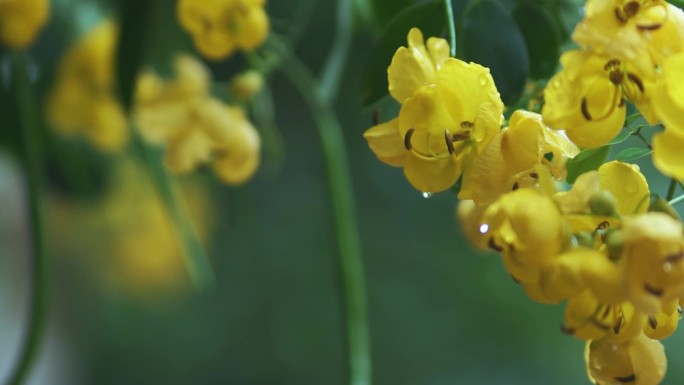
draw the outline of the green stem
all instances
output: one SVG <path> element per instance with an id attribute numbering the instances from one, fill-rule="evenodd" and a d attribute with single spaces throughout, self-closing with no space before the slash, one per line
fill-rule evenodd
<path id="1" fill-rule="evenodd" d="M 677 180 L 674 178 L 672 178 L 669 185 L 667 194 L 666 199 L 668 201 L 673 199 L 677 185 Z"/>
<path id="2" fill-rule="evenodd" d="M 317 125 L 324 155 L 329 181 L 329 190 L 332 201 L 340 255 L 340 260 L 346 311 L 346 322 L 349 356 L 350 385 L 371 385 L 371 362 L 364 272 L 357 230 L 352 185 L 346 157 L 346 148 L 340 124 L 329 102 L 325 97 L 321 87 L 316 81 L 304 64 L 290 52 L 286 46 L 273 37 L 269 42 L 272 47 L 276 49 L 282 60 L 280 69 L 297 89 L 307 104 Z"/>
<path id="3" fill-rule="evenodd" d="M 684 201 L 684 195 L 682 195 L 669 201 L 669 205 L 673 206 L 683 201 Z"/>
<path id="4" fill-rule="evenodd" d="M 155 186 L 163 204 L 173 223 L 176 234 L 179 238 L 179 244 L 182 250 L 183 260 L 189 275 L 190 280 L 196 290 L 200 291 L 212 286 L 215 282 L 215 276 L 206 254 L 200 242 L 195 229 L 189 219 L 187 207 L 183 204 L 184 200 L 179 187 L 171 177 L 163 165 L 160 152 L 141 142 L 139 146 L 144 156 L 147 168 L 153 179 Z"/>
<path id="5" fill-rule="evenodd" d="M 20 124 L 18 128 L 22 133 L 22 150 L 27 177 L 27 184 L 31 235 L 32 241 L 32 274 L 31 303 L 28 320 L 28 327 L 21 348 L 18 361 L 9 378 L 8 385 L 18 385 L 24 383 L 31 370 L 40 347 L 45 328 L 48 309 L 48 293 L 49 265 L 45 250 L 42 220 L 41 194 L 42 186 L 42 159 L 39 147 L 40 139 L 40 127 L 39 114 L 33 89 L 27 74 L 27 61 L 24 53 L 16 53 L 13 58 L 13 66 L 14 84 Z"/>
<path id="6" fill-rule="evenodd" d="M 650 149 L 652 149 L 652 146 L 639 130 L 637 130 L 634 135 L 635 135 Z"/>
<path id="7" fill-rule="evenodd" d="M 450 50 L 450 54 L 452 57 L 456 57 L 457 40 L 456 39 L 456 32 L 453 13 L 453 9 L 451 0 L 444 0 L 443 2 L 445 7 L 447 22 L 449 29 Z"/>
<path id="8" fill-rule="evenodd" d="M 334 41 L 326 62 L 324 68 L 321 78 L 321 84 L 320 91 L 324 100 L 334 100 L 338 90 L 342 71 L 345 65 L 351 39 L 352 11 L 352 5 L 351 0 L 337 0 L 337 9 L 336 32 Z"/>

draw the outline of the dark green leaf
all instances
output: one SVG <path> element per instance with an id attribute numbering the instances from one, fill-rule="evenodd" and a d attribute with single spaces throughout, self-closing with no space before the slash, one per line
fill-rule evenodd
<path id="1" fill-rule="evenodd" d="M 560 53 L 561 35 L 560 28 L 556 21 L 548 10 L 539 5 L 528 0 L 522 0 L 513 11 L 513 16 L 524 38 L 526 43 L 530 69 L 530 78 L 535 79 L 548 78 L 553 74 L 558 64 Z"/>
<path id="2" fill-rule="evenodd" d="M 575 158 L 568 160 L 566 167 L 567 167 L 567 183 L 574 184 L 575 180 L 582 174 L 599 168 L 601 164 L 603 164 L 607 157 L 611 147 L 609 144 L 598 148 L 582 150 Z"/>
<path id="3" fill-rule="evenodd" d="M 622 150 L 616 155 L 616 160 L 625 162 L 637 159 L 651 154 L 652 150 L 648 148 L 644 147 L 630 147 Z"/>
<path id="4" fill-rule="evenodd" d="M 462 34 L 463 38 L 463 55 L 465 60 L 480 64 L 490 69 L 498 89 L 505 104 L 510 105 L 514 104 L 522 94 L 529 72 L 529 64 L 526 45 L 521 32 L 509 12 L 500 4 L 492 0 L 482 0 L 469 8 L 465 15 Z"/>
<path id="5" fill-rule="evenodd" d="M 390 20 L 391 21 L 394 16 L 404 9 L 409 7 L 415 2 L 412 0 L 393 0 L 389 1 L 385 0 L 373 0 L 372 3 L 375 19 L 379 24 L 382 27 L 386 26 Z"/>
<path id="6" fill-rule="evenodd" d="M 555 19 L 560 27 L 561 36 L 563 40 L 569 38 L 575 27 L 582 17 L 582 11 L 585 1 L 583 0 L 546 0 L 546 8 L 549 9 Z"/>
<path id="7" fill-rule="evenodd" d="M 364 78 L 363 105 L 367 107 L 377 102 L 388 94 L 387 68 L 391 62 L 392 57 L 399 47 L 408 45 L 406 39 L 409 30 L 413 27 L 419 27 L 426 38 L 430 36 L 441 36 L 445 30 L 446 24 L 446 18 L 443 4 L 439 2 L 428 2 L 417 4 L 405 9 L 394 17 L 389 23 L 375 47 L 366 67 Z"/>

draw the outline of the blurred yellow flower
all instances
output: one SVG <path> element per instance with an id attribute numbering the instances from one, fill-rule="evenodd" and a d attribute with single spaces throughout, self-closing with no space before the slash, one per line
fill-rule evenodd
<path id="1" fill-rule="evenodd" d="M 631 64 L 609 56 L 603 56 L 592 52 L 575 50 L 564 53 L 561 58 L 563 69 L 551 79 L 544 91 L 545 102 L 542 112 L 545 123 L 555 129 L 564 129 L 571 140 L 580 147 L 591 148 L 606 144 L 618 134 L 622 128 L 625 120 L 626 109 L 625 101 L 635 103 L 646 120 L 653 125 L 658 119 L 652 110 L 650 98 L 653 83 L 636 70 Z"/>
<path id="2" fill-rule="evenodd" d="M 572 36 L 575 41 L 583 47 L 601 55 L 613 57 L 624 62 L 629 62 L 636 68 L 636 72 L 647 78 L 652 78 L 656 72 L 656 65 L 662 64 L 666 57 L 684 49 L 684 12 L 677 7 L 662 0 L 631 1 L 619 0 L 588 0 L 585 9 L 585 17 L 577 26 Z"/>
<path id="3" fill-rule="evenodd" d="M 201 54 L 207 58 L 216 60 L 228 57 L 236 50 L 251 50 L 262 44 L 268 34 L 269 22 L 264 6 L 265 0 L 178 0 L 177 13 L 180 23 L 185 30 L 192 35 L 196 47 Z"/>
<path id="4" fill-rule="evenodd" d="M 263 87 L 264 81 L 263 75 L 259 71 L 253 70 L 247 70 L 233 77 L 230 82 L 230 91 L 232 96 L 241 100 L 249 100 L 260 92 Z"/>
<path id="5" fill-rule="evenodd" d="M 115 95 L 115 84 L 113 64 L 113 58 L 117 36 L 117 28 L 112 21 L 103 21 L 90 31 L 75 45 L 69 49 L 61 61 L 57 74 L 57 79 L 47 99 L 47 117 L 53 128 L 62 135 L 83 135 L 100 150 L 110 152 L 119 150 L 128 142 L 128 129 L 125 114 Z"/>
<path id="6" fill-rule="evenodd" d="M 403 166 L 406 178 L 417 190 L 425 192 L 439 192 L 450 188 L 462 174 L 463 169 L 472 163 L 475 155 L 483 150 L 499 131 L 503 117 L 503 105 L 488 68 L 448 57 L 448 45 L 442 39 L 429 39 L 427 50 L 422 43 L 422 35 L 418 29 L 412 29 L 408 34 L 409 48 L 398 49 L 388 70 L 388 78 L 392 94 L 402 105 L 398 118 L 375 126 L 365 132 L 364 136 L 379 160 L 394 166 Z"/>
<path id="7" fill-rule="evenodd" d="M 633 339 L 621 342 L 615 342 L 608 339 L 599 339 L 587 342 L 585 353 L 585 361 L 589 378 L 594 384 L 609 385 L 622 385 L 626 384 L 643 385 L 656 385 L 661 382 L 665 374 L 667 366 L 667 361 L 662 344 L 645 336 L 641 333 Z"/>
<path id="8" fill-rule="evenodd" d="M 256 130 L 249 121 L 242 109 L 224 104 L 209 94 L 209 74 L 202 64 L 192 57 L 181 55 L 176 59 L 175 66 L 177 78 L 166 83 L 152 72 L 145 72 L 139 77 L 134 108 L 134 118 L 143 137 L 151 143 L 166 146 L 166 154 L 165 161 L 168 168 L 174 172 L 182 174 L 190 172 L 201 164 L 211 163 L 220 179 L 229 184 L 240 184 L 246 182 L 257 170 L 260 158 L 260 139 Z"/>
<path id="9" fill-rule="evenodd" d="M 49 0 L 0 0 L 0 44 L 5 45 L 11 48 L 24 48 L 30 45 L 34 40 L 47 21 L 50 10 L 50 4 Z"/>

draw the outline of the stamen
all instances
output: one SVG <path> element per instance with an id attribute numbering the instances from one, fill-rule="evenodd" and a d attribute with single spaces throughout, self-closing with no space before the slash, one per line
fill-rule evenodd
<path id="1" fill-rule="evenodd" d="M 611 309 L 611 307 L 607 305 L 606 305 L 605 309 L 601 317 L 602 318 L 606 318 L 608 316 Z"/>
<path id="2" fill-rule="evenodd" d="M 648 318 L 648 322 L 650 326 L 652 329 L 656 329 L 658 325 L 656 318 L 652 316 L 649 316 Z"/>
<path id="3" fill-rule="evenodd" d="M 460 131 L 462 132 L 454 133 L 452 136 L 452 141 L 460 141 L 470 139 L 471 133 L 470 135 L 470 131 Z"/>
<path id="4" fill-rule="evenodd" d="M 630 18 L 636 15 L 640 9 L 640 4 L 636 1 L 631 1 L 629 2 L 623 6 L 623 10 L 626 17 Z"/>
<path id="5" fill-rule="evenodd" d="M 593 119 L 592 118 L 588 110 L 587 101 L 586 97 L 582 99 L 581 106 L 581 111 L 583 115 L 586 120 L 590 121 Z"/>
<path id="6" fill-rule="evenodd" d="M 454 154 L 455 151 L 453 143 L 451 134 L 450 134 L 449 130 L 445 130 L 445 132 L 444 136 L 446 144 L 449 154 Z"/>
<path id="7" fill-rule="evenodd" d="M 610 329 L 610 327 L 604 324 L 593 318 L 590 321 L 592 324 L 598 328 L 606 331 Z"/>
<path id="8" fill-rule="evenodd" d="M 639 77 L 634 74 L 630 72 L 627 72 L 627 75 L 628 79 L 632 81 L 639 89 L 643 94 L 644 91 L 644 86 L 642 81 Z"/>
<path id="9" fill-rule="evenodd" d="M 378 108 L 373 111 L 372 121 L 373 125 L 378 125 L 380 122 L 380 116 L 381 110 L 382 109 Z"/>
<path id="10" fill-rule="evenodd" d="M 467 121 L 463 121 L 462 123 L 461 121 L 461 128 L 468 129 L 474 127 L 474 123 L 472 122 Z"/>
<path id="11" fill-rule="evenodd" d="M 618 70 L 612 70 L 609 74 L 609 80 L 615 85 L 621 85 L 624 79 L 624 75 L 622 71 Z"/>
<path id="12" fill-rule="evenodd" d="M 414 132 L 415 132 L 415 128 L 410 128 L 406 133 L 404 139 L 404 145 L 407 150 L 411 150 L 412 148 L 411 142 L 411 138 Z"/>
<path id="13" fill-rule="evenodd" d="M 536 179 L 539 177 L 538 173 L 534 172 L 533 172 L 529 174 L 530 177 Z"/>
<path id="14" fill-rule="evenodd" d="M 623 377 L 614 377 L 615 380 L 620 382 L 623 383 L 628 383 L 636 381 L 636 376 L 635 374 L 631 374 L 631 375 Z"/>
<path id="15" fill-rule="evenodd" d="M 516 180 L 516 183 L 515 181 L 512 187 L 512 191 L 514 191 L 518 189 L 519 189 L 519 184 Z"/>
<path id="16" fill-rule="evenodd" d="M 503 248 L 497 245 L 492 237 L 490 240 L 488 242 L 488 246 L 495 251 L 500 252 L 504 251 L 503 250 Z"/>
<path id="17" fill-rule="evenodd" d="M 663 294 L 663 289 L 657 288 L 651 286 L 647 283 L 644 283 L 644 290 L 657 297 L 661 297 Z"/>
<path id="18" fill-rule="evenodd" d="M 607 221 L 603 221 L 597 225 L 596 231 L 604 230 L 610 227 L 610 223 Z"/>
<path id="19" fill-rule="evenodd" d="M 620 61 L 617 59 L 611 59 L 613 60 L 609 60 L 604 66 L 604 70 L 608 71 L 609 70 L 620 66 Z"/>
<path id="20" fill-rule="evenodd" d="M 657 30 L 657 29 L 661 28 L 663 24 L 659 23 L 655 23 L 657 24 L 649 25 L 636 25 L 637 29 L 644 31 L 648 30 L 649 31 Z"/>
<path id="21" fill-rule="evenodd" d="M 621 7 L 616 7 L 614 11 L 615 15 L 619 22 L 624 23 L 626 23 L 628 19 L 624 11 Z"/>
<path id="22" fill-rule="evenodd" d="M 510 276 L 513 281 L 517 284 L 521 284 L 521 281 L 511 274 Z"/>
<path id="23" fill-rule="evenodd" d="M 561 324 L 560 327 L 560 331 L 565 334 L 570 335 L 574 334 L 575 330 L 574 328 L 569 327 L 564 324 Z"/>
<path id="24" fill-rule="evenodd" d="M 621 328 L 624 320 L 622 316 L 619 316 L 614 324 L 613 329 L 614 334 L 619 334 Z"/>
<path id="25" fill-rule="evenodd" d="M 684 257 L 684 248 L 677 253 L 669 255 L 665 257 L 665 261 L 668 263 L 675 263 L 681 261 Z"/>

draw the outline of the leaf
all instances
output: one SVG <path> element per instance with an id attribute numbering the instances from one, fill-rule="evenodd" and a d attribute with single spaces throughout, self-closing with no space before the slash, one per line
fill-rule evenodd
<path id="1" fill-rule="evenodd" d="M 517 5 L 513 11 L 513 17 L 525 40 L 530 68 L 530 77 L 533 79 L 541 79 L 550 77 L 555 71 L 559 61 L 560 54 L 561 34 L 560 27 L 549 11 L 541 6 L 528 0 L 523 0 Z"/>
<path id="2" fill-rule="evenodd" d="M 432 36 L 441 36 L 446 29 L 446 17 L 444 7 L 441 2 L 426 2 L 414 5 L 405 9 L 394 17 L 388 24 L 374 48 L 365 70 L 362 97 L 363 106 L 368 107 L 376 103 L 388 94 L 387 68 L 390 64 L 394 54 L 399 47 L 407 45 L 407 40 L 408 31 L 413 27 L 419 27 L 426 38 Z"/>
<path id="3" fill-rule="evenodd" d="M 561 36 L 564 41 L 569 38 L 577 23 L 582 19 L 584 3 L 584 0 L 546 0 L 545 5 L 550 11 L 560 27 Z"/>
<path id="4" fill-rule="evenodd" d="M 505 104 L 512 105 L 518 100 L 522 93 L 529 73 L 529 63 L 527 55 L 527 48 L 522 34 L 511 15 L 502 5 L 492 0 L 483 0 L 472 5 L 466 12 L 462 30 L 463 44 L 463 56 L 466 61 L 472 61 L 489 68 Z"/>
<path id="5" fill-rule="evenodd" d="M 613 145 L 621 143 L 628 139 L 633 133 L 633 131 L 629 130 L 623 130 L 622 132 L 611 141 L 607 144 L 612 145 Z"/>
<path id="6" fill-rule="evenodd" d="M 567 175 L 566 182 L 569 184 L 573 184 L 578 177 L 584 173 L 598 169 L 605 161 L 611 148 L 610 144 L 601 147 L 590 149 L 584 149 L 574 158 L 568 160 L 566 165 L 567 171 Z"/>
<path id="7" fill-rule="evenodd" d="M 622 150 L 616 155 L 615 159 L 619 161 L 625 162 L 637 159 L 651 154 L 653 150 L 645 147 L 630 147 Z"/>
<path id="8" fill-rule="evenodd" d="M 412 0 L 393 0 L 389 1 L 385 0 L 373 0 L 372 5 L 375 18 L 381 27 L 385 26 L 391 21 L 394 16 L 404 9 L 412 5 L 415 2 Z"/>

